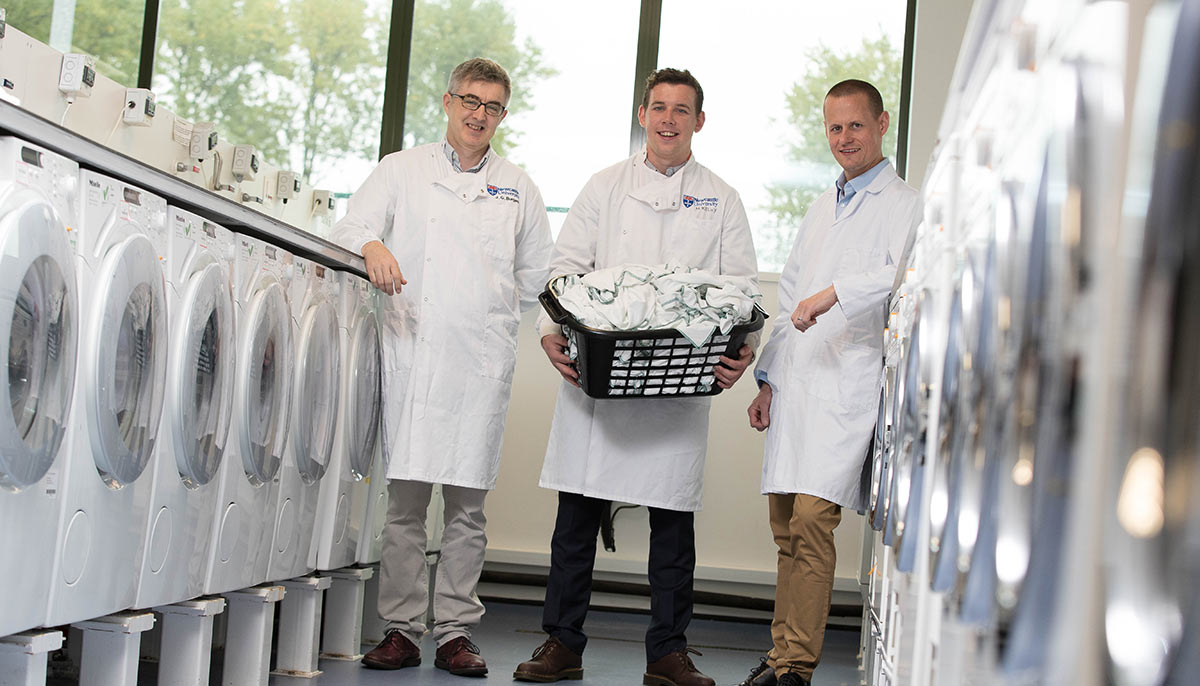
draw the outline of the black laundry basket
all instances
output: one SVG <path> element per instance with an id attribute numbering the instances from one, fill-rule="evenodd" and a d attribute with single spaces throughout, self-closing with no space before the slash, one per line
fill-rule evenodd
<path id="1" fill-rule="evenodd" d="M 713 371 L 721 355 L 736 357 L 748 334 L 763 327 L 767 314 L 756 305 L 750 322 L 733 326 L 727 335 L 716 332 L 704 346 L 696 347 L 675 329 L 662 329 L 618 332 L 597 330 L 583 325 L 559 303 L 557 296 L 548 288 L 538 296 L 541 304 L 553 321 L 563 326 L 565 335 L 575 345 L 577 352 L 576 367 L 581 388 L 589 396 L 600 399 L 617 399 L 655 397 L 692 397 L 717 395 L 722 389 L 716 382 Z"/>

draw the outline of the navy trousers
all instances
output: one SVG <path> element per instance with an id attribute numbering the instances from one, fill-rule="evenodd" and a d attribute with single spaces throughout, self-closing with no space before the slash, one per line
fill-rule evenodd
<path id="1" fill-rule="evenodd" d="M 587 641 L 583 628 L 589 604 L 599 528 L 608 501 L 560 491 L 556 524 L 551 543 L 551 561 L 543 617 L 543 629 L 577 654 L 583 654 Z M 647 663 L 655 662 L 670 653 L 687 647 L 685 632 L 692 616 L 695 557 L 694 530 L 694 513 L 648 508 L 650 529 L 648 576 L 651 592 L 651 621 L 645 639 Z"/>

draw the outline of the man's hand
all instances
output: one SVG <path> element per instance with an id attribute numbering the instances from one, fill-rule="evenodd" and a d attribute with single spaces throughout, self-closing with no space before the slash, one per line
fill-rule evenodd
<path id="1" fill-rule="evenodd" d="M 381 241 L 373 241 L 363 246 L 362 253 L 366 266 L 368 277 L 373 285 L 390 296 L 400 292 L 403 285 L 407 284 L 395 258 Z"/>
<path id="2" fill-rule="evenodd" d="M 547 356 L 555 368 L 565 380 L 579 388 L 578 374 L 566 352 L 568 345 L 566 337 L 560 334 L 547 334 L 541 338 L 541 344 Z"/>
<path id="3" fill-rule="evenodd" d="M 770 424 L 770 409 L 773 393 L 771 386 L 767 383 L 763 383 L 760 388 L 759 392 L 749 406 L 748 411 L 750 426 L 758 431 L 762 431 L 768 428 Z"/>
<path id="4" fill-rule="evenodd" d="M 825 289 L 803 300 L 798 304 L 791 317 L 792 324 L 800 331 L 805 332 L 816 323 L 816 318 L 830 310 L 839 300 L 832 284 Z"/>
<path id="5" fill-rule="evenodd" d="M 754 359 L 753 350 L 747 345 L 743 345 L 739 350 L 739 357 L 735 359 L 722 355 L 719 364 L 715 366 L 714 372 L 718 385 L 724 389 L 731 388 L 741 377 Z"/>

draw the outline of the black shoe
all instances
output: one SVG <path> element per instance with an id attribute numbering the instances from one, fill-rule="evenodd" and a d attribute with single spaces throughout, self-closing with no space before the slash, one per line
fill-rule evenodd
<path id="1" fill-rule="evenodd" d="M 767 657 L 762 657 L 759 664 L 755 666 L 751 669 L 749 675 L 742 681 L 735 686 L 776 686 L 777 681 L 774 669 L 767 664 Z"/>
<path id="2" fill-rule="evenodd" d="M 810 681 L 805 679 L 794 673 L 790 672 L 786 672 L 780 675 L 779 675 L 776 682 L 778 686 L 811 686 Z"/>

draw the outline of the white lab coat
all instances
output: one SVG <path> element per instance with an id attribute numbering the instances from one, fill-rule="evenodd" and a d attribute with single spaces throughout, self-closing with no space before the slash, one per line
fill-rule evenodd
<path id="1" fill-rule="evenodd" d="M 922 204 L 919 193 L 899 178 L 889 163 L 866 188 L 856 193 L 835 221 L 836 189 L 831 187 L 813 203 L 801 224 L 779 284 L 779 312 L 755 370 L 765 372 L 773 392 L 763 463 L 762 493 L 807 493 L 850 508 L 862 509 L 861 474 L 876 419 L 887 301 L 907 238 L 921 220 Z M 802 334 L 789 319 L 798 303 L 833 283 L 839 302 Z"/>
<path id="2" fill-rule="evenodd" d="M 646 166 L 644 151 L 593 176 L 575 201 L 559 235 L 551 265 L 551 274 L 583 273 L 624 264 L 677 263 L 719 273 L 757 278 L 757 265 L 750 229 L 738 192 L 692 158 L 669 178 Z M 709 398 L 595 400 L 564 381 L 559 393 L 540 483 L 542 487 L 594 497 L 680 511 L 699 511 L 708 433 Z M 557 330 L 543 313 L 539 326 L 543 334 Z"/>
<path id="3" fill-rule="evenodd" d="M 387 477 L 491 490 L 495 484 L 515 362 L 520 310 L 532 308 L 546 282 L 551 243 L 547 214 L 538 189 L 523 171 L 491 151 L 485 167 L 477 173 L 456 173 L 439 142 L 387 155 L 350 200 L 347 214 L 335 227 L 332 239 L 357 253 L 369 241 L 382 240 L 395 257 L 408 283 L 396 296 L 382 295 L 380 313 L 383 365 L 383 443 Z"/>

